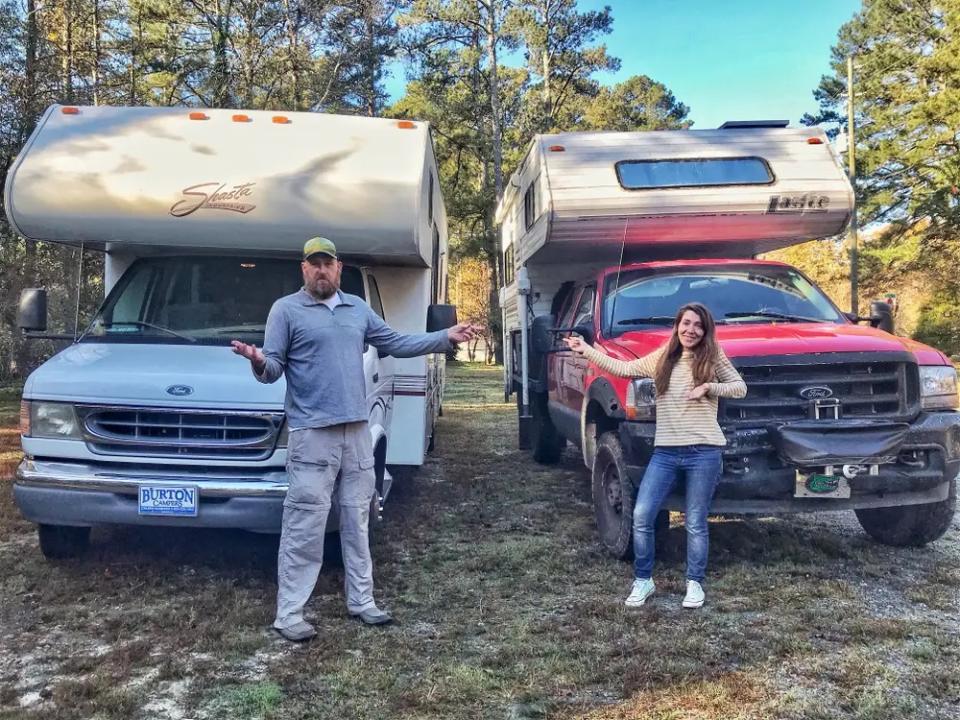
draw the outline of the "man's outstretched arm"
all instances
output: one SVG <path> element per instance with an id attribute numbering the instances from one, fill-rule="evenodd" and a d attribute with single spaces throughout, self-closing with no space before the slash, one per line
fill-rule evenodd
<path id="1" fill-rule="evenodd" d="M 234 353 L 246 358 L 250 361 L 252 370 L 257 380 L 264 383 L 273 383 L 283 374 L 286 364 L 286 356 L 289 333 L 285 314 L 275 305 L 270 312 L 266 323 L 263 350 L 258 349 L 255 344 L 248 344 L 235 340 L 231 342 Z"/>

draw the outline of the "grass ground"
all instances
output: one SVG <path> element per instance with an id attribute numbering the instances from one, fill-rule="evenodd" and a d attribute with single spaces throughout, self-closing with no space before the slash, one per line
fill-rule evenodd
<path id="1" fill-rule="evenodd" d="M 91 554 L 81 560 L 48 564 L 39 553 L 32 526 L 18 518 L 8 478 L 0 496 L 0 718 L 473 718 L 706 719 L 755 718 L 836 719 L 960 718 L 960 595 L 960 528 L 955 524 L 946 538 L 924 549 L 890 549 L 869 542 L 851 518 L 829 515 L 713 521 L 708 603 L 700 612 L 682 611 L 683 565 L 675 558 L 657 566 L 658 592 L 644 609 L 628 610 L 621 604 L 631 581 L 631 566 L 606 558 L 595 542 L 586 470 L 569 449 L 558 467 L 539 467 L 516 449 L 514 406 L 504 403 L 498 370 L 453 366 L 435 453 L 420 471 L 397 487 L 373 542 L 378 600 L 399 618 L 394 626 L 372 630 L 349 620 L 342 601 L 342 569 L 325 568 L 308 609 L 321 635 L 306 646 L 291 646 L 268 632 L 275 591 L 275 539 L 241 533 L 120 529 L 95 530 Z M 17 455 L 14 411 L 0 439 L 8 476 Z M 674 517 L 673 540 L 682 541 L 681 518 Z"/>

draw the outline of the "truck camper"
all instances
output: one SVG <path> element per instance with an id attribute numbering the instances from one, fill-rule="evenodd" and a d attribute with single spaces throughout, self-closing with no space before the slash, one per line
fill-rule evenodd
<path id="1" fill-rule="evenodd" d="M 719 513 L 769 513 L 853 509 L 867 534 L 892 545 L 921 545 L 942 536 L 954 515 L 960 444 L 956 371 L 943 352 L 893 334 L 888 306 L 874 302 L 870 318 L 843 312 L 797 268 L 756 258 L 760 253 L 843 232 L 853 212 L 853 191 L 821 130 L 761 122 L 729 125 L 708 131 L 562 133 L 534 138 L 498 209 L 505 268 L 501 297 L 506 354 L 505 393 L 517 393 L 520 442 L 542 464 L 556 462 L 568 441 L 576 447 L 591 472 L 594 510 L 601 542 L 614 556 L 625 557 L 631 552 L 633 502 L 653 447 L 656 399 L 652 380 L 617 378 L 565 350 L 559 338 L 574 331 L 616 359 L 628 360 L 648 354 L 668 340 L 677 308 L 692 300 L 706 304 L 718 322 L 718 340 L 748 385 L 745 399 L 720 399 L 719 420 L 727 439 L 723 472 L 712 509 Z M 683 509 L 682 495 L 667 499 L 668 509 Z"/>
<path id="2" fill-rule="evenodd" d="M 4 199 L 9 222 L 24 238 L 70 244 L 105 252 L 105 300 L 85 332 L 26 379 L 21 410 L 23 460 L 16 473 L 14 496 L 25 518 L 37 523 L 41 548 L 48 557 L 77 554 L 87 545 L 91 526 L 101 524 L 226 527 L 279 533 L 286 479 L 285 383 L 263 385 L 254 380 L 248 363 L 230 352 L 231 339 L 262 344 L 266 316 L 274 300 L 301 288 L 300 256 L 305 239 L 321 234 L 334 240 L 343 263 L 342 290 L 360 296 L 397 331 L 412 333 L 449 326 L 454 309 L 445 305 L 447 227 L 430 132 L 427 123 L 317 114 L 174 108 L 50 107 L 8 173 Z M 393 482 L 387 466 L 418 466 L 432 442 L 445 384 L 442 355 L 403 359 L 381 356 L 371 346 L 363 356 L 378 481 L 372 511 L 378 514 Z M 21 326 L 31 335 L 46 329 L 45 294 L 31 289 L 21 301 Z"/>

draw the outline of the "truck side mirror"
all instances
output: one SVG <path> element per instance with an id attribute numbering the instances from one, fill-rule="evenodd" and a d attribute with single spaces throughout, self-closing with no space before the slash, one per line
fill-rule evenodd
<path id="1" fill-rule="evenodd" d="M 870 324 L 874 327 L 882 330 L 890 334 L 894 334 L 894 322 L 891 308 L 888 304 L 882 301 L 873 301 L 870 305 Z"/>
<path id="2" fill-rule="evenodd" d="M 428 307 L 426 325 L 427 333 L 450 328 L 458 323 L 456 306 L 445 304 L 433 304 Z"/>
<path id="3" fill-rule="evenodd" d="M 587 343 L 592 344 L 595 339 L 595 335 L 594 326 L 592 320 L 589 320 L 577 325 L 573 328 L 573 332 L 581 336 Z"/>
<path id="4" fill-rule="evenodd" d="M 531 327 L 531 345 L 535 353 L 545 354 L 554 348 L 555 337 L 553 331 L 556 320 L 554 315 L 550 314 L 543 314 L 535 317 Z"/>
<path id="5" fill-rule="evenodd" d="M 17 315 L 17 325 L 23 332 L 44 332 L 47 328 L 47 293 L 45 289 L 39 288 L 27 288 L 22 291 L 20 296 Z"/>

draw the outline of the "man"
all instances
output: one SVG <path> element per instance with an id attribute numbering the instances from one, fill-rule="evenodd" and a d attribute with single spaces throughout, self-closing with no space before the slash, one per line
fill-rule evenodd
<path id="1" fill-rule="evenodd" d="M 338 501 L 348 612 L 365 623 L 376 625 L 390 622 L 393 618 L 375 605 L 368 537 L 369 510 L 375 486 L 373 449 L 369 431 L 362 357 L 365 342 L 396 358 L 447 352 L 453 343 L 468 341 L 476 332 L 468 323 L 431 333 L 404 336 L 391 329 L 361 298 L 339 291 L 342 265 L 333 242 L 319 236 L 305 242 L 301 266 L 305 286 L 298 292 L 275 301 L 267 318 L 263 349 L 233 340 L 233 352 L 248 359 L 258 381 L 270 384 L 286 374 L 285 410 L 289 431 L 287 472 L 289 485 L 284 505 L 278 564 L 277 611 L 273 626 L 287 640 L 302 641 L 316 636 L 316 630 L 303 619 L 303 609 L 312 592 L 321 569 L 326 522 L 335 488 Z"/>

